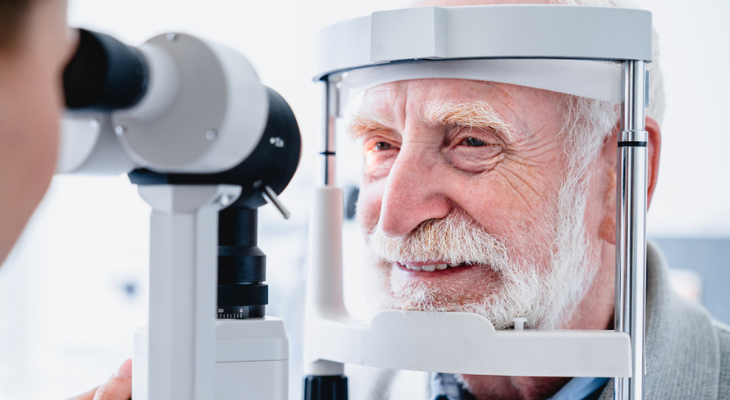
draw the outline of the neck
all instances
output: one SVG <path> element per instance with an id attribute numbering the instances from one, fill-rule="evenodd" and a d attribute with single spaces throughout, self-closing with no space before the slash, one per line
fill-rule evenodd
<path id="1" fill-rule="evenodd" d="M 525 377 L 491 376 L 465 375 L 462 377 L 467 387 L 474 395 L 479 400 L 484 400 L 488 399 L 493 400 L 530 400 L 545 399 L 549 398 L 561 389 L 572 378 L 557 377 Z"/>

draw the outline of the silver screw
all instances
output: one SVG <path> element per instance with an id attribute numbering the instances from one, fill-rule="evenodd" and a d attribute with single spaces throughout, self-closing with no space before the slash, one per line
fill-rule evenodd
<path id="1" fill-rule="evenodd" d="M 96 118 L 95 118 L 90 121 L 90 126 L 94 129 L 98 128 L 100 124 L 100 121 Z"/>
<path id="2" fill-rule="evenodd" d="M 232 198 L 230 195 L 226 194 L 221 194 L 216 201 L 218 204 L 224 207 L 230 205 Z"/>
<path id="3" fill-rule="evenodd" d="M 176 40 L 177 38 L 177 34 L 175 33 L 169 33 L 166 35 L 166 39 L 171 42 Z"/>
<path id="4" fill-rule="evenodd" d="M 115 132 L 118 136 L 122 136 L 125 134 L 126 130 L 126 128 L 122 125 L 117 125 L 114 130 Z"/>
<path id="5" fill-rule="evenodd" d="M 278 148 L 283 148 L 285 143 L 284 140 L 278 137 L 272 137 L 269 142 L 273 145 Z"/>
<path id="6" fill-rule="evenodd" d="M 206 138 L 210 141 L 213 141 L 217 136 L 217 132 L 214 130 L 210 130 L 205 133 Z"/>

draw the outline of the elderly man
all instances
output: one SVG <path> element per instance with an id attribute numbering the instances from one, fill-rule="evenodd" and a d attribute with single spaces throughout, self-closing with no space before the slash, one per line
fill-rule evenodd
<path id="1" fill-rule="evenodd" d="M 529 327 L 547 329 L 613 329 L 616 225 L 616 138 L 619 114 L 617 108 L 609 103 L 507 84 L 451 79 L 424 79 L 389 83 L 367 90 L 360 108 L 351 118 L 350 132 L 362 145 L 365 166 L 357 212 L 374 262 L 370 267 L 378 272 L 388 308 L 412 310 L 467 311 L 484 315 L 499 329 L 509 328 L 512 317 L 527 317 Z M 648 246 L 647 376 L 645 394 L 649 399 L 730 398 L 730 331 L 698 308 L 678 298 L 668 286 L 666 267 L 657 248 Z M 613 399 L 613 383 L 610 379 L 482 376 L 414 373 L 354 368 L 349 372 L 352 399 Z M 648 202 L 657 184 L 661 138 L 659 123 L 662 113 L 661 76 L 655 62 L 652 101 L 645 124 L 649 136 Z M 440 1 L 421 5 L 470 5 L 496 2 Z M 588 5 L 626 6 L 619 1 L 577 1 Z"/>

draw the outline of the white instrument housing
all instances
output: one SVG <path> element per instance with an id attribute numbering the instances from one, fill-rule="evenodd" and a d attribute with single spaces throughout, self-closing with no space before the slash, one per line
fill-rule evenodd
<path id="1" fill-rule="evenodd" d="M 251 154 L 262 136 L 267 121 L 269 103 L 266 89 L 260 82 L 253 67 L 244 56 L 230 48 L 185 34 L 171 33 L 154 37 L 139 47 L 150 69 L 148 88 L 142 100 L 132 108 L 104 114 L 70 112 L 62 122 L 61 148 L 57 173 L 121 174 L 140 167 L 163 173 L 191 173 L 204 174 L 225 171 L 239 164 Z M 115 155 L 111 160 L 93 155 L 97 160 L 91 165 L 87 160 L 98 146 L 122 148 L 108 150 Z"/>
<path id="2" fill-rule="evenodd" d="M 141 47 L 151 66 L 148 98 L 132 109 L 114 113 L 112 119 L 121 143 L 130 156 L 138 165 L 159 172 L 215 173 L 229 169 L 243 161 L 257 145 L 264 129 L 268 113 L 267 94 L 250 63 L 239 53 L 227 47 L 183 34 L 166 34 L 152 38 Z"/>
<path id="3" fill-rule="evenodd" d="M 150 275 L 149 324 L 136 332 L 133 377 L 133 397 L 138 400 L 200 400 L 245 398 L 275 400 L 286 400 L 288 392 L 288 340 L 283 320 L 271 317 L 228 320 L 216 319 L 219 237 L 219 211 L 233 204 L 244 192 L 243 187 L 235 182 L 224 185 L 215 181 L 204 184 L 139 184 L 139 194 L 153 208 L 150 223 Z M 143 167 L 155 173 L 209 175 L 238 168 L 245 162 L 259 163 L 254 152 L 267 131 L 267 122 L 274 122 L 268 127 L 284 135 L 296 131 L 296 141 L 287 139 L 287 149 L 295 149 L 298 163 L 300 133 L 290 109 L 278 95 L 261 84 L 253 68 L 243 55 L 227 47 L 184 34 L 170 33 L 152 38 L 138 48 L 149 71 L 146 90 L 137 104 L 128 109 L 107 111 L 68 111 L 61 123 L 61 140 L 57 173 L 117 175 Z M 265 186 L 267 199 L 281 207 L 273 188 Z M 288 169 L 293 176 L 297 163 Z M 284 149 L 283 140 L 276 149 Z"/>

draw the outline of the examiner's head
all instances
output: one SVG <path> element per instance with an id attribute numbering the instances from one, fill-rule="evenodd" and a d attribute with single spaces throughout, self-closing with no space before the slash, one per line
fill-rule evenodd
<path id="1" fill-rule="evenodd" d="M 61 86 L 61 78 L 64 65 L 74 47 L 75 35 L 67 26 L 66 12 L 67 0 L 0 0 L 0 264 L 3 262 L 32 213 L 44 195 L 55 169 L 58 143 L 59 118 L 63 105 Z"/>
<path id="2" fill-rule="evenodd" d="M 615 104 L 536 89 L 500 83 L 452 79 L 418 79 L 385 84 L 369 89 L 349 122 L 351 134 L 362 143 L 365 165 L 357 212 L 381 279 L 389 308 L 476 312 L 489 318 L 499 330 L 509 327 L 513 317 L 527 317 L 530 327 L 588 329 L 607 329 L 611 324 L 614 306 L 616 155 L 616 134 L 619 124 L 619 110 Z M 657 181 L 662 107 L 661 84 L 654 79 L 652 102 L 646 123 L 649 134 L 649 202 Z M 422 4 L 437 5 L 493 4 L 498 2 L 435 1 Z M 625 2 L 596 0 L 580 2 L 595 5 L 616 6 Z M 661 77 L 655 67 L 653 76 Z"/>

